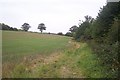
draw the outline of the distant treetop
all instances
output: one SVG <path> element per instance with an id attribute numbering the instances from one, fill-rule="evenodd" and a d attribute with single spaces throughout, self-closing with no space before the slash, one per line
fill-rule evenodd
<path id="1" fill-rule="evenodd" d="M 39 28 L 42 34 L 43 30 L 46 30 L 46 28 L 44 23 L 40 23 L 38 26 L 38 30 Z"/>
<path id="2" fill-rule="evenodd" d="M 25 31 L 26 31 L 30 30 L 28 29 L 32 27 L 27 23 L 24 23 L 21 28 Z"/>

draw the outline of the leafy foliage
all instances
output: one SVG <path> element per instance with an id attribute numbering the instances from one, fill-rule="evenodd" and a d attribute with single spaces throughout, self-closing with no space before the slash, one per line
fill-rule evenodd
<path id="1" fill-rule="evenodd" d="M 25 31 L 28 31 L 31 26 L 27 23 L 24 23 L 21 28 Z"/>
<path id="2" fill-rule="evenodd" d="M 70 36 L 74 37 L 76 32 L 78 29 L 79 28 L 75 25 L 73 26 L 68 30 L 72 33 L 71 34 Z"/>
<path id="3" fill-rule="evenodd" d="M 70 32 L 68 32 L 64 35 L 67 36 L 72 37 L 72 33 Z"/>
<path id="4" fill-rule="evenodd" d="M 108 30 L 112 27 L 111 26 L 113 23 L 115 17 L 119 17 L 118 16 L 120 13 L 120 2 L 118 3 L 108 3 L 105 7 L 104 5 L 103 10 L 102 8 L 98 14 L 97 19 L 96 17 L 96 21 L 97 22 L 93 23 L 97 25 L 93 27 L 98 29 L 96 32 L 97 35 L 95 37 L 99 38 L 100 37 L 106 37 L 108 32 L 110 31 Z"/>
<path id="5" fill-rule="evenodd" d="M 3 23 L 0 23 L 0 30 L 7 30 L 14 31 L 18 31 L 18 29 L 16 28 L 11 27 Z"/>
<path id="6" fill-rule="evenodd" d="M 79 26 L 78 30 L 76 31 L 75 38 L 77 40 L 83 37 L 83 38 L 87 38 L 91 36 L 88 36 L 85 34 L 89 34 L 90 31 L 88 30 L 93 21 L 93 18 L 92 17 L 87 15 L 86 17 L 85 15 L 85 22 L 84 22 L 80 25 Z"/>
<path id="7" fill-rule="evenodd" d="M 42 23 L 38 25 L 38 30 L 39 28 L 42 34 L 43 30 L 46 30 L 45 24 L 43 23 Z"/>
<path id="8" fill-rule="evenodd" d="M 118 60 L 118 48 L 119 42 L 118 38 L 120 37 L 118 31 L 119 31 L 120 23 L 120 2 L 115 2 L 117 3 L 109 3 L 105 6 L 102 8 L 101 9 L 96 19 L 92 19 L 91 17 L 87 16 L 85 16 L 85 20 L 79 27 L 74 38 L 77 40 L 83 40 L 89 42 L 89 44 L 92 48 L 95 54 L 97 54 L 98 58 L 101 60 L 102 64 L 102 65 L 107 67 L 106 70 L 107 75 L 110 77 L 117 77 L 118 75 L 118 69 L 120 64 Z"/>
<path id="9" fill-rule="evenodd" d="M 56 34 L 58 35 L 65 35 L 61 32 L 60 32 L 58 33 Z"/>
<path id="10" fill-rule="evenodd" d="M 75 24 L 74 26 L 71 27 L 69 31 L 74 32 L 76 32 L 78 28 Z"/>

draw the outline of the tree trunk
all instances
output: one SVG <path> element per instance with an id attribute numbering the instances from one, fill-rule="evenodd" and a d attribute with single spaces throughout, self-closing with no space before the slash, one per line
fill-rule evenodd
<path id="1" fill-rule="evenodd" d="M 42 30 L 40 30 L 41 32 L 42 34 Z"/>

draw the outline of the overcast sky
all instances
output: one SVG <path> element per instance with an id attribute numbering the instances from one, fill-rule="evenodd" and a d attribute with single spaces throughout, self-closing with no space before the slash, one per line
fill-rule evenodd
<path id="1" fill-rule="evenodd" d="M 31 26 L 30 30 L 28 31 L 40 31 L 37 28 L 39 23 L 44 23 L 47 28 L 46 28 L 47 30 L 43 32 L 49 32 L 56 33 L 61 32 L 66 33 L 69 29 L 70 27 L 74 25 L 78 25 L 79 21 L 80 20 L 84 20 L 84 16 L 87 15 L 89 15 L 93 17 L 94 18 L 96 17 L 100 9 L 100 7 L 103 7 L 103 5 L 106 5 L 106 0 L 0 0 L 0 23 L 4 23 L 7 24 L 12 27 L 20 28 L 22 24 L 26 22 L 30 24 Z"/>

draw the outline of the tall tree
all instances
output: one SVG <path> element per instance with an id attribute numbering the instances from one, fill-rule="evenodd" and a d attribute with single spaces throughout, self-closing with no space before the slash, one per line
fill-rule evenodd
<path id="1" fill-rule="evenodd" d="M 28 29 L 32 27 L 27 23 L 24 23 L 21 28 L 25 31 L 26 31 L 30 30 Z"/>
<path id="2" fill-rule="evenodd" d="M 44 23 L 40 23 L 38 26 L 38 30 L 39 28 L 42 34 L 43 30 L 46 30 L 46 28 Z"/>
<path id="3" fill-rule="evenodd" d="M 90 37 L 89 32 L 90 34 L 90 29 L 89 29 L 91 24 L 94 20 L 92 17 L 87 15 L 88 16 L 83 17 L 85 18 L 85 21 L 79 25 L 79 27 L 75 34 L 75 36 L 74 36 L 76 40 L 80 39 L 82 37 Z"/>
<path id="4" fill-rule="evenodd" d="M 95 27 L 92 29 L 96 29 L 98 30 L 93 30 L 94 33 L 92 34 L 95 34 L 94 37 L 99 38 L 99 37 L 103 38 L 107 36 L 107 34 L 109 31 L 109 30 L 111 27 L 113 23 L 114 19 L 114 17 L 118 16 L 120 13 L 120 2 L 113 2 L 115 3 L 112 2 L 110 3 L 109 3 L 105 6 L 102 8 L 101 9 L 98 14 L 98 15 L 94 24 L 96 25 L 92 27 Z"/>

